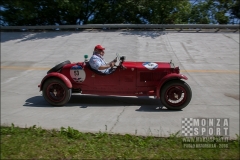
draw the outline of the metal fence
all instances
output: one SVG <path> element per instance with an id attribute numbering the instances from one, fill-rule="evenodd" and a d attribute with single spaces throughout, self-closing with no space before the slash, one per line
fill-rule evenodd
<path id="1" fill-rule="evenodd" d="M 150 29 L 173 30 L 179 30 L 177 31 L 185 30 L 189 30 L 193 29 L 198 31 L 204 29 L 220 30 L 224 30 L 239 31 L 239 25 L 228 25 L 204 24 L 86 24 L 84 25 L 57 25 L 37 26 L 1 26 L 1 31 L 20 30 L 57 30 L 55 29 L 62 30 L 69 30 L 76 29 L 74 30 L 83 29 Z"/>

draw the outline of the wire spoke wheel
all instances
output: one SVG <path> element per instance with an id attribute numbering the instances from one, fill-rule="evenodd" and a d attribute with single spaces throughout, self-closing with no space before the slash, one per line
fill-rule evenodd
<path id="1" fill-rule="evenodd" d="M 174 80 L 167 82 L 162 88 L 160 92 L 161 100 L 162 104 L 169 109 L 175 110 L 179 110 L 187 106 L 191 100 L 192 94 L 191 88 L 189 86 L 186 82 L 179 80 Z"/>
<path id="2" fill-rule="evenodd" d="M 52 105 L 59 106 L 61 106 L 65 104 L 69 101 L 72 92 L 71 89 L 67 88 L 67 87 L 64 82 L 57 78 L 50 78 L 44 82 L 43 91 L 43 95 L 46 101 Z"/>
<path id="3" fill-rule="evenodd" d="M 170 105 L 175 106 L 179 106 L 185 102 L 187 98 L 186 99 L 187 95 L 187 91 L 182 87 L 180 86 L 174 86 L 170 87 L 166 92 L 165 97 L 166 102 Z"/>
<path id="4" fill-rule="evenodd" d="M 64 90 L 63 86 L 59 85 L 61 84 L 55 83 L 51 83 L 47 88 L 47 94 L 48 98 L 55 102 L 60 102 L 65 98 L 66 94 Z"/>

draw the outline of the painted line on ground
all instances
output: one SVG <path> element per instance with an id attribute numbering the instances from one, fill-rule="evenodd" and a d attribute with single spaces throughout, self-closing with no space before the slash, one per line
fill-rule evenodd
<path id="1" fill-rule="evenodd" d="M 5 69 L 20 70 L 48 70 L 52 68 L 46 68 L 32 67 L 28 67 L 14 66 L 1 66 L 1 69 Z"/>
<path id="2" fill-rule="evenodd" d="M 180 70 L 181 74 L 182 72 L 189 73 L 218 73 L 233 74 L 239 74 L 239 71 L 229 70 Z M 33 67 L 29 67 L 13 66 L 1 66 L 0 68 L 3 69 L 21 70 L 48 70 L 52 68 L 47 68 Z"/>
<path id="3" fill-rule="evenodd" d="M 180 72 L 196 73 L 224 73 L 235 74 L 239 74 L 239 71 L 227 70 L 180 70 Z"/>

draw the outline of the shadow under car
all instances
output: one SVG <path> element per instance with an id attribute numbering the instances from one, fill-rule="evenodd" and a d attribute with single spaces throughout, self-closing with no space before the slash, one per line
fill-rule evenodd
<path id="1" fill-rule="evenodd" d="M 74 107 L 79 106 L 80 108 L 97 107 L 118 107 L 135 106 L 139 106 L 140 108 L 135 110 L 137 111 L 154 112 L 172 112 L 176 110 L 169 110 L 164 107 L 163 106 L 160 101 L 161 100 L 151 98 L 146 96 L 147 97 L 128 97 L 110 96 L 106 96 L 86 95 L 72 95 L 70 100 L 69 101 L 65 106 L 66 107 Z M 60 107 L 58 106 L 53 106 L 46 102 L 43 96 L 35 96 L 26 100 L 24 105 L 22 106 L 31 107 Z"/>

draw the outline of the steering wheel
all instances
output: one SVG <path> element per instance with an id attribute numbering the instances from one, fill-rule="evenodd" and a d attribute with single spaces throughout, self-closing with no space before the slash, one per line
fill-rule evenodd
<path id="1" fill-rule="evenodd" d="M 114 64 L 114 66 L 110 67 L 115 69 L 119 66 L 126 68 L 121 64 L 125 61 L 126 57 L 125 56 L 121 56 L 120 58 L 120 56 L 117 52 L 116 54 L 116 58 L 114 60 L 115 64 L 118 60 L 119 62 L 119 64 L 118 65 Z"/>
<path id="2" fill-rule="evenodd" d="M 116 58 L 112 61 L 116 63 L 118 61 L 120 61 L 120 57 L 118 53 L 116 53 Z M 120 65 L 113 64 L 115 65 L 114 66 L 110 67 L 115 69 Z"/>
<path id="3" fill-rule="evenodd" d="M 117 52 L 116 54 L 116 58 L 119 62 L 120 60 L 120 56 Z"/>

